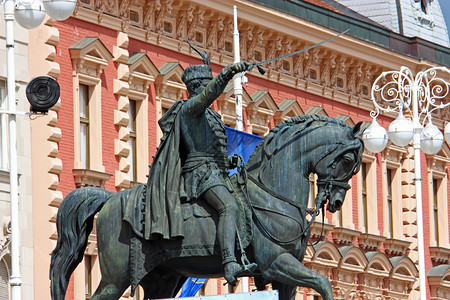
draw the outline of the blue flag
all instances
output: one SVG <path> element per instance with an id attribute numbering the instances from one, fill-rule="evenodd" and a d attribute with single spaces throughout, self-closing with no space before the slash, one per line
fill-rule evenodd
<path id="1" fill-rule="evenodd" d="M 227 150 L 229 155 L 238 154 L 242 156 L 245 162 L 247 162 L 249 158 L 254 151 L 256 147 L 262 139 L 262 137 L 244 132 L 225 126 L 227 138 L 228 145 Z M 229 175 L 236 173 L 236 169 L 230 171 Z"/>
<path id="2" fill-rule="evenodd" d="M 206 281 L 208 279 L 191 278 L 190 276 L 183 285 L 181 289 L 181 292 L 179 297 L 191 297 L 195 295 L 203 285 Z"/>

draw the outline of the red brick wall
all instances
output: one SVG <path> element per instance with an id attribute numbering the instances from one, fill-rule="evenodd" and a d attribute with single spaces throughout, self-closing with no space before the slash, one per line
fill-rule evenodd
<path id="1" fill-rule="evenodd" d="M 70 56 L 69 47 L 86 37 L 98 37 L 110 52 L 113 53 L 113 46 L 117 43 L 116 35 L 116 31 L 75 19 L 71 18 L 64 22 L 58 22 L 54 25 L 59 29 L 60 39 L 57 49 L 57 56 L 54 61 L 60 64 L 61 73 L 58 79 L 61 89 L 61 108 L 58 114 L 58 122 L 57 126 L 62 130 L 62 138 L 59 144 L 59 150 L 58 157 L 63 161 L 63 171 L 60 175 L 60 189 L 64 196 L 75 188 L 74 180 L 72 172 L 74 159 L 74 133 L 73 98 L 72 61 Z M 117 138 L 117 129 L 114 123 L 114 111 L 117 107 L 117 99 L 113 92 L 113 81 L 117 76 L 116 64 L 111 60 L 107 66 L 105 66 L 101 75 L 102 131 L 103 161 L 106 173 L 114 174 L 114 170 L 118 169 L 118 160 L 114 154 L 114 139 Z M 106 183 L 105 188 L 115 192 L 114 177 Z"/>

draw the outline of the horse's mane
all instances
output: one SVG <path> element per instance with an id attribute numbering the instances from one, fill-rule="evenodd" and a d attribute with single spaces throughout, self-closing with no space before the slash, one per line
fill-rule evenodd
<path id="1" fill-rule="evenodd" d="M 333 124 L 338 125 L 344 127 L 349 127 L 346 123 L 340 120 L 326 116 L 319 115 L 313 114 L 315 115 L 305 115 L 295 116 L 279 124 L 275 127 L 270 130 L 270 131 L 262 140 L 257 146 L 251 157 L 256 154 L 260 152 L 263 147 L 267 150 L 267 144 L 277 144 L 280 138 L 284 136 L 284 133 L 294 126 L 298 126 L 295 131 L 300 131 L 313 124 L 317 122 L 328 124 Z"/>

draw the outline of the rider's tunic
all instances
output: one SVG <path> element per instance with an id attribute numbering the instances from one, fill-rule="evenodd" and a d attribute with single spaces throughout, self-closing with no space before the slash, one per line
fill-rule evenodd
<path id="1" fill-rule="evenodd" d="M 223 71 L 214 78 L 200 94 L 188 100 L 178 100 L 172 107 L 159 121 L 163 134 L 158 150 L 153 160 L 147 182 L 146 195 L 139 200 L 129 199 L 124 211 L 123 219 L 129 223 L 133 231 L 140 237 L 146 239 L 175 239 L 184 237 L 182 208 L 181 201 L 188 201 L 200 197 L 207 189 L 219 185 L 225 185 L 227 154 L 226 149 L 226 135 L 220 116 L 209 107 L 214 100 L 222 93 L 231 75 Z M 191 128 L 194 124 L 197 130 Z"/>
<path id="2" fill-rule="evenodd" d="M 207 190 L 212 187 L 220 185 L 225 185 L 224 181 L 227 176 L 227 143 L 225 130 L 219 115 L 210 108 L 207 108 L 206 111 L 198 116 L 193 116 L 189 114 L 187 109 L 182 109 L 181 116 L 181 143 L 180 148 L 182 164 L 182 180 L 180 188 L 180 199 L 189 201 L 198 198 Z"/>

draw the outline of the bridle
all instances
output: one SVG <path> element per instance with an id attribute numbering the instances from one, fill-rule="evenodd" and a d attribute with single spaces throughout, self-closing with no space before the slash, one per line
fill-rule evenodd
<path id="1" fill-rule="evenodd" d="M 352 187 L 346 182 L 359 171 L 357 157 L 356 158 L 355 166 L 350 173 L 345 175 L 340 178 L 334 178 L 330 175 L 325 178 L 317 180 L 317 187 L 325 186 L 321 190 L 322 192 L 317 194 L 315 200 L 315 210 L 296 203 L 292 200 L 273 191 L 258 180 L 246 172 L 245 167 L 241 169 L 242 175 L 238 172 L 244 179 L 240 182 L 246 182 L 248 178 L 252 182 L 259 188 L 274 198 L 289 204 L 299 210 L 301 214 L 305 211 L 307 213 L 311 215 L 311 218 L 306 224 L 303 230 L 295 237 L 288 240 L 282 240 L 271 234 L 259 217 L 256 210 L 261 210 L 270 212 L 290 218 L 299 224 L 300 228 L 304 227 L 299 221 L 285 213 L 277 211 L 273 209 L 252 204 L 249 200 L 248 194 L 246 195 L 248 203 L 251 208 L 255 223 L 269 238 L 279 244 L 288 244 L 299 239 L 299 238 L 305 234 L 315 220 L 316 216 L 320 213 L 320 209 L 322 209 L 322 229 L 320 238 L 312 245 L 314 245 L 320 241 L 323 233 L 325 210 L 325 203 L 329 198 L 334 187 L 339 187 L 346 190 L 346 191 Z M 326 157 L 327 156 L 323 156 L 318 163 Z"/>

